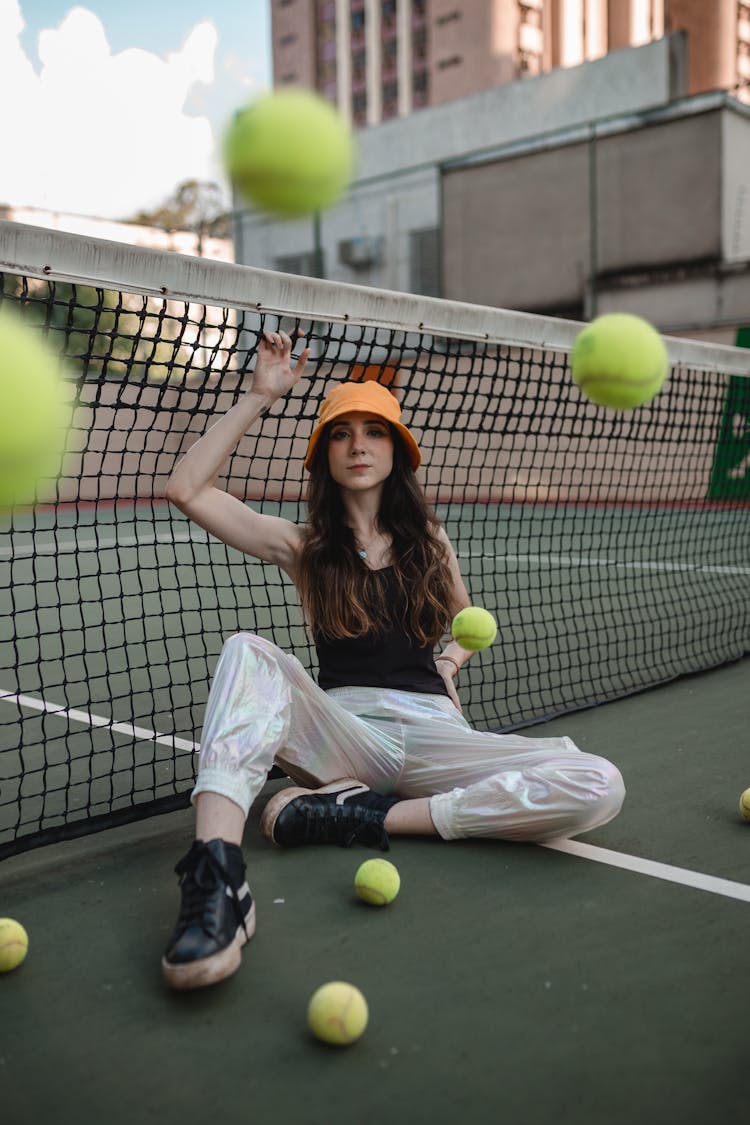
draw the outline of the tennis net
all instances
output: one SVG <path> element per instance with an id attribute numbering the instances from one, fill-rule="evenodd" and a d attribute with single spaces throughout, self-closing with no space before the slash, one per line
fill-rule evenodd
<path id="1" fill-rule="evenodd" d="M 569 378 L 566 359 L 580 324 L 288 276 L 0 222 L 0 297 L 43 328 L 66 360 L 76 397 L 73 454 L 48 503 L 0 518 L 0 857 L 185 805 L 192 785 L 203 710 L 217 654 L 228 634 L 256 630 L 295 654 L 314 673 L 314 653 L 292 588 L 277 569 L 248 559 L 206 536 L 164 501 L 165 484 L 179 456 L 241 395 L 263 329 L 301 330 L 312 348 L 309 375 L 246 436 L 228 461 L 222 485 L 267 512 L 305 520 L 303 454 L 322 395 L 343 378 L 376 378 L 395 389 L 424 456 L 421 478 L 454 543 L 473 602 L 497 614 L 498 643 L 472 659 L 459 684 L 466 715 L 476 726 L 506 730 L 618 697 L 741 656 L 750 649 L 750 351 L 669 339 L 672 373 L 666 389 L 649 405 L 626 414 L 603 410 L 584 400 Z"/>

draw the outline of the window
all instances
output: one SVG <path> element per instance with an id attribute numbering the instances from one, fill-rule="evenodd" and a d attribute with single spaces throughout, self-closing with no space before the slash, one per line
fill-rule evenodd
<path id="1" fill-rule="evenodd" d="M 395 116 L 398 111 L 398 87 L 397 80 L 393 79 L 384 83 L 382 89 L 383 116 L 386 118 Z"/>
<path id="2" fill-rule="evenodd" d="M 520 21 L 529 25 L 541 28 L 543 25 L 543 11 L 541 6 L 532 3 L 528 2 L 520 2 L 519 8 Z"/>
<path id="3" fill-rule="evenodd" d="M 315 276 L 316 262 L 315 250 L 296 254 L 277 257 L 274 261 L 274 269 L 280 272 L 304 276 Z"/>
<path id="4" fill-rule="evenodd" d="M 296 33 L 289 33 L 280 37 L 278 42 L 280 47 L 285 48 L 291 45 L 296 42 L 298 37 Z"/>
<path id="5" fill-rule="evenodd" d="M 525 77 L 534 76 L 540 74 L 542 70 L 541 58 L 538 54 L 520 51 L 518 57 L 518 64 L 517 69 L 520 77 Z"/>
<path id="6" fill-rule="evenodd" d="M 439 259 L 439 237 L 437 228 L 427 228 L 421 230 L 411 231 L 409 235 L 410 252 L 409 256 L 410 278 L 410 292 L 427 296 L 440 296 Z"/>
<path id="7" fill-rule="evenodd" d="M 736 90 L 740 100 L 749 101 L 747 92 L 750 87 L 750 2 L 746 0 L 738 0 L 737 19 L 737 54 L 736 61 L 737 75 Z"/>
<path id="8" fill-rule="evenodd" d="M 462 62 L 462 56 L 455 55 L 439 60 L 437 63 L 437 69 L 444 70 L 454 66 L 460 65 Z"/>
<path id="9" fill-rule="evenodd" d="M 359 50 L 352 55 L 352 76 L 353 80 L 359 80 L 364 79 L 366 72 L 366 58 L 364 50 Z"/>
<path id="10" fill-rule="evenodd" d="M 354 124 L 360 126 L 367 124 L 367 105 L 366 92 L 354 92 L 352 100 L 352 113 Z"/>
<path id="11" fill-rule="evenodd" d="M 461 16 L 461 12 L 457 10 L 452 11 L 444 14 L 436 19 L 436 26 L 441 27 L 452 22 L 460 20 Z"/>
<path id="12" fill-rule="evenodd" d="M 383 45 L 382 56 L 383 68 L 387 70 L 392 69 L 396 66 L 397 56 L 397 45 L 395 40 L 390 40 Z"/>
<path id="13" fill-rule="evenodd" d="M 414 70 L 412 74 L 412 108 L 417 109 L 423 107 L 429 104 L 429 71 L 424 67 L 423 69 Z"/>
<path id="14" fill-rule="evenodd" d="M 330 82 L 335 82 L 337 75 L 337 68 L 335 60 L 322 62 L 318 67 L 318 83 L 322 86 Z"/>

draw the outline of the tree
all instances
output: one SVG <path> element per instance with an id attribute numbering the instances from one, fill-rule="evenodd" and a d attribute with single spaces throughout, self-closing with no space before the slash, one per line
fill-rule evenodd
<path id="1" fill-rule="evenodd" d="M 229 237 L 229 215 L 226 210 L 219 185 L 215 182 L 192 179 L 181 183 L 164 203 L 152 211 L 141 211 L 130 220 L 141 224 L 155 226 L 168 231 L 181 230 L 196 231 L 200 236 Z"/>

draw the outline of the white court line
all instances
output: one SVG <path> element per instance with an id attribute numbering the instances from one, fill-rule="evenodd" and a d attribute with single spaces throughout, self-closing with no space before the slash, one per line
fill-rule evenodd
<path id="1" fill-rule="evenodd" d="M 580 857 L 626 870 L 746 902 L 750 902 L 750 885 L 743 884 L 701 873 L 599 847 L 576 840 L 565 839 L 540 845 L 546 848 Z"/>
<path id="2" fill-rule="evenodd" d="M 750 575 L 750 566 L 724 566 L 661 561 L 624 561 L 607 557 L 580 555 L 534 554 L 496 554 L 484 552 L 457 552 L 459 558 L 475 558 L 512 563 L 570 568 L 611 568 L 635 571 L 698 573 L 725 575 Z M 133 536 L 107 539 L 75 540 L 44 544 L 31 544 L 15 547 L 0 547 L 0 558 L 15 558 L 72 553 L 82 549 L 102 549 L 162 544 L 220 542 L 208 534 L 192 533 L 177 534 L 163 533 L 141 537 Z"/>
<path id="3" fill-rule="evenodd" d="M 540 564 L 572 568 L 591 567 L 613 568 L 627 570 L 642 570 L 660 572 L 688 572 L 714 574 L 733 574 L 750 575 L 750 566 L 724 566 L 678 562 L 654 561 L 622 561 L 614 558 L 582 555 L 531 554 L 520 555 L 510 554 L 496 554 L 481 552 L 457 552 L 459 558 L 483 558 L 517 563 Z"/>
<path id="4" fill-rule="evenodd" d="M 98 549 L 166 544 L 197 542 L 205 543 L 213 538 L 206 534 L 182 534 L 162 533 L 149 536 L 135 536 L 106 539 L 97 538 L 89 540 L 82 539 L 40 544 L 33 543 L 17 547 L 0 548 L 0 557 L 27 557 L 43 555 L 54 555 L 75 552 L 82 549 Z"/>
<path id="5" fill-rule="evenodd" d="M 149 742 L 161 744 L 174 748 L 191 752 L 197 751 L 199 747 L 196 743 L 170 735 L 165 735 L 127 723 L 116 722 L 111 719 L 84 711 L 68 708 L 63 705 L 41 700 L 23 695 L 0 690 L 0 702 L 14 702 L 23 707 L 51 714 L 93 727 L 104 728 Z"/>
<path id="6" fill-rule="evenodd" d="M 750 886 L 724 879 L 596 846 L 578 840 L 564 839 L 539 845 L 546 848 L 644 875 L 750 903 Z M 110 719 L 18 694 L 0 691 L 0 701 L 16 702 L 20 706 L 61 716 L 75 722 L 108 729 L 150 742 L 158 743 L 195 753 L 199 748 L 199 744 L 171 736 L 160 735 L 153 731 L 128 724 L 114 722 Z"/>

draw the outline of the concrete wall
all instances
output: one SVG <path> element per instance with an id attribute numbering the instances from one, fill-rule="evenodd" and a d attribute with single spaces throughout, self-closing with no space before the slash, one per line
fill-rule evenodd
<path id="1" fill-rule="evenodd" d="M 467 96 L 479 88 L 495 86 L 511 82 L 516 78 L 516 66 L 519 14 L 517 5 L 477 3 L 458 4 L 456 0 L 432 0 L 430 9 L 429 58 L 430 102 L 436 105 Z M 457 10 L 461 13 L 459 21 L 440 23 L 441 16 Z"/>
<path id="2" fill-rule="evenodd" d="M 690 29 L 690 45 L 688 55 L 688 93 L 719 88 L 731 89 L 736 83 L 736 42 L 737 4 L 735 0 L 669 0 L 668 12 L 669 30 Z"/>
<path id="3" fill-rule="evenodd" d="M 285 6 L 277 1 L 273 5 L 272 28 L 272 54 L 274 81 L 279 86 L 290 84 L 315 88 L 317 82 L 315 40 L 315 0 L 295 0 L 294 4 Z M 290 82 L 292 74 L 295 78 Z"/>
<path id="4" fill-rule="evenodd" d="M 637 129 L 597 142 L 598 268 L 602 272 L 721 256 L 722 112 L 713 112 Z"/>
<path id="5" fill-rule="evenodd" d="M 558 308 L 580 304 L 588 271 L 588 153 L 585 145 L 570 145 L 560 149 L 446 173 L 443 184 L 443 296 L 468 302 L 517 309 Z"/>
<path id="6" fill-rule="evenodd" d="M 443 239 L 445 297 L 518 309 L 587 315 L 591 298 L 594 253 L 600 308 L 622 307 L 646 315 L 668 331 L 746 320 L 750 290 L 750 117 L 727 103 L 702 111 L 698 100 L 695 114 L 685 102 L 685 115 L 630 128 L 587 143 L 563 145 L 547 150 L 448 171 L 444 174 Z M 595 168 L 595 203 L 592 197 L 592 160 Z"/>
<path id="7" fill-rule="evenodd" d="M 697 273 L 672 271 L 665 276 L 645 274 L 618 284 L 614 281 L 600 281 L 598 292 L 598 313 L 615 311 L 628 312 L 648 318 L 665 333 L 729 345 L 735 344 L 738 328 L 750 322 L 750 270 L 746 267 L 740 271 L 715 264 Z"/>
<path id="8" fill-rule="evenodd" d="M 750 123 L 744 118 L 728 113 L 723 116 L 722 151 L 722 164 L 724 171 L 722 213 L 722 257 L 727 262 L 740 262 L 750 260 Z"/>

